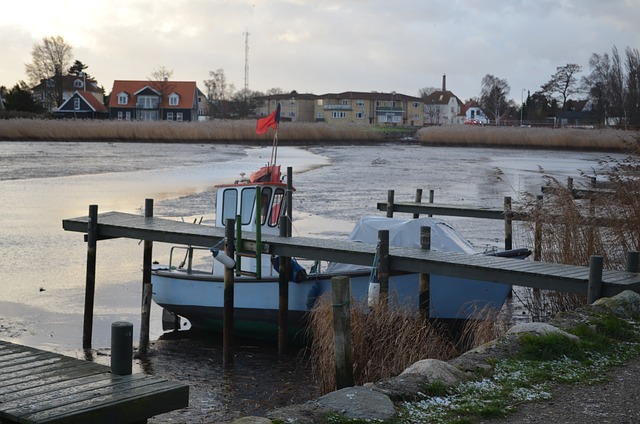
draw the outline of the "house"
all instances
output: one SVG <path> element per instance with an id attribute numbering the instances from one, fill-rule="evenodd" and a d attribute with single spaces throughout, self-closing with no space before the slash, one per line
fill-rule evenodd
<path id="1" fill-rule="evenodd" d="M 424 106 L 420 98 L 397 93 L 365 92 L 348 91 L 341 93 L 331 93 L 317 96 L 314 113 L 316 122 L 325 122 L 331 124 L 337 124 L 350 123 L 370 125 L 385 125 L 394 126 L 401 125 L 420 126 L 424 125 Z"/>
<path id="2" fill-rule="evenodd" d="M 102 104 L 104 104 L 104 91 L 93 78 L 88 77 L 84 74 L 80 75 L 64 75 L 60 77 L 58 89 L 56 86 L 56 78 L 43 79 L 39 84 L 32 88 L 32 94 L 35 101 L 43 105 L 44 108 L 50 112 L 55 112 L 59 106 L 73 96 L 76 91 L 84 91 L 92 95 Z M 61 104 L 57 103 L 57 93 L 61 93 Z"/>
<path id="3" fill-rule="evenodd" d="M 173 81 L 115 80 L 108 102 L 109 115 L 111 119 L 123 120 L 156 121 L 162 120 L 173 121 L 197 121 L 200 116 L 204 116 L 205 112 L 199 109 L 199 105 L 204 103 L 202 94 L 193 81 Z"/>
<path id="4" fill-rule="evenodd" d="M 470 125 L 482 125 L 489 124 L 490 120 L 487 115 L 482 109 L 477 102 L 473 100 L 469 100 L 462 106 L 461 110 L 461 114 L 464 115 L 464 123 Z"/>
<path id="5" fill-rule="evenodd" d="M 464 117 L 461 113 L 461 109 L 463 105 L 460 99 L 451 92 L 446 89 L 446 75 L 443 75 L 442 82 L 442 89 L 435 91 L 424 99 L 425 111 L 424 110 L 426 124 L 437 125 L 454 125 L 463 123 Z"/>
<path id="6" fill-rule="evenodd" d="M 276 109 L 278 102 L 281 106 L 280 119 L 283 122 L 313 122 L 314 118 L 314 107 L 318 96 L 311 94 L 298 94 L 295 90 L 287 94 L 277 94 L 255 98 L 258 103 L 256 110 L 257 117 L 263 117 L 269 115 L 272 111 Z"/>
<path id="7" fill-rule="evenodd" d="M 54 112 L 54 116 L 62 118 L 79 118 L 102 119 L 108 118 L 109 114 L 108 110 L 105 105 L 100 102 L 97 98 L 87 91 L 75 91 L 72 96 L 62 103 L 58 109 Z"/>
<path id="8" fill-rule="evenodd" d="M 566 106 L 566 110 L 563 111 L 560 118 L 562 126 L 587 127 L 592 127 L 599 124 L 598 116 L 593 111 L 593 102 L 590 100 L 577 100 L 579 101 L 568 100 Z M 608 125 L 615 125 L 619 123 L 619 120 L 614 118 L 606 123 Z"/>

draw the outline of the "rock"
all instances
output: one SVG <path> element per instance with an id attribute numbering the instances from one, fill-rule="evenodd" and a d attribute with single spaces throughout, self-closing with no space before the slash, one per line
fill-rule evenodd
<path id="1" fill-rule="evenodd" d="M 515 334 L 532 333 L 537 335 L 556 334 L 562 335 L 570 339 L 574 340 L 578 340 L 580 339 L 576 336 L 549 324 L 536 322 L 531 323 L 524 323 L 518 324 L 512 327 L 507 331 L 506 335 Z"/>
<path id="2" fill-rule="evenodd" d="M 249 417 L 244 417 L 233 421 L 232 424 L 272 424 L 272 420 L 262 417 L 248 416 Z"/>
<path id="3" fill-rule="evenodd" d="M 329 393 L 319 398 L 317 401 L 323 408 L 328 409 L 349 419 L 366 419 L 388 420 L 394 418 L 396 413 L 393 403 L 389 397 L 378 391 L 375 391 L 366 387 L 358 386 L 356 387 L 350 387 Z"/>
<path id="4" fill-rule="evenodd" d="M 320 405 L 315 399 L 301 404 L 288 406 L 276 409 L 266 414 L 269 419 L 295 424 L 314 424 L 322 421 L 325 416 L 333 411 Z"/>
<path id="5" fill-rule="evenodd" d="M 427 387 L 431 384 L 437 382 L 449 387 L 456 385 L 466 379 L 466 374 L 454 366 L 442 361 L 434 359 L 427 359 L 416 362 L 406 369 L 398 376 L 382 380 L 374 384 L 365 384 L 365 387 L 370 387 L 386 395 L 393 401 L 410 401 L 423 398 Z"/>
<path id="6" fill-rule="evenodd" d="M 610 298 L 601 298 L 595 301 L 592 305 L 593 308 L 606 309 L 618 317 L 629 318 L 637 318 L 640 314 L 640 294 L 630 290 L 626 290 Z"/>

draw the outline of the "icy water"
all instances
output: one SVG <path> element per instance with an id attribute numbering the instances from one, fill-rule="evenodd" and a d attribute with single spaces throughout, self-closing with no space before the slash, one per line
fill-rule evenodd
<path id="1" fill-rule="evenodd" d="M 61 220 L 87 214 L 90 203 L 99 205 L 99 212 L 114 210 L 141 214 L 145 198 L 155 199 L 154 215 L 211 224 L 214 216 L 214 185 L 236 179 L 240 172 L 249 173 L 268 162 L 271 149 L 219 145 L 108 143 L 52 143 L 0 142 L 0 258 L 0 339 L 75 355 L 81 346 L 86 258 L 86 248 L 82 234 L 62 231 Z M 504 195 L 516 199 L 521 191 L 537 193 L 543 183 L 543 173 L 563 180 L 594 168 L 603 154 L 512 149 L 423 147 L 404 143 L 367 146 L 313 147 L 308 149 L 280 147 L 277 162 L 294 168 L 294 235 L 345 237 L 359 216 L 380 214 L 375 203 L 387 201 L 387 190 L 394 189 L 397 202 L 413 200 L 417 187 L 423 189 L 423 200 L 428 199 L 428 190 L 434 190 L 436 202 L 502 207 Z M 191 344 L 189 349 L 213 354 L 205 363 L 212 387 L 192 390 L 192 410 L 199 418 L 177 420 L 185 422 L 199 422 L 204 416 L 217 422 L 252 411 L 261 411 L 272 405 L 305 397 L 304 390 L 291 390 L 290 398 L 275 396 L 286 386 L 305 378 L 297 374 L 296 361 L 271 368 L 274 352 L 247 346 L 239 349 L 235 376 L 221 373 L 216 346 Z M 93 348 L 108 348 L 111 322 L 123 320 L 133 322 L 135 332 L 139 327 L 142 247 L 137 240 L 107 240 L 98 242 Z M 449 219 L 478 249 L 502 244 L 503 223 L 454 218 Z M 152 309 L 152 339 L 161 337 L 159 308 Z M 168 255 L 168 246 L 155 243 L 153 258 L 162 262 Z M 165 362 L 163 370 L 177 380 L 186 375 Z M 257 373 L 280 388 L 271 390 L 265 381 L 252 381 Z M 179 344 L 160 341 L 166 352 L 173 352 Z M 141 364 L 144 372 L 154 368 L 151 364 Z M 176 361 L 190 361 L 176 352 Z M 187 379 L 193 379 L 193 369 Z"/>

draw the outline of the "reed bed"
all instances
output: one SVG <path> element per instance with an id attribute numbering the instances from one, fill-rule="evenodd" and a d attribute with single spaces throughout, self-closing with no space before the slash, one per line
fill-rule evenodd
<path id="1" fill-rule="evenodd" d="M 271 141 L 273 130 L 267 135 L 256 135 L 255 130 L 256 120 L 223 120 L 196 122 L 159 121 L 155 122 L 98 120 L 53 120 L 31 119 L 0 120 L 0 140 L 11 141 L 120 141 L 143 142 L 258 142 Z M 367 127 L 353 125 L 337 126 L 309 123 L 289 123 L 285 122 L 280 124 L 278 137 L 281 142 L 294 141 L 318 142 L 323 141 L 369 141 L 381 139 L 380 134 Z"/>
<path id="2" fill-rule="evenodd" d="M 417 361 L 428 358 L 447 360 L 459 355 L 461 351 L 459 341 L 454 341 L 447 330 L 430 322 L 423 314 L 404 308 L 386 308 L 379 306 L 371 308 L 364 302 L 351 301 L 351 331 L 354 384 L 359 385 L 398 375 L 405 369 Z M 330 294 L 319 299 L 310 315 L 309 329 L 311 342 L 308 350 L 313 376 L 318 382 L 323 394 L 336 389 L 334 354 L 334 337 L 332 319 L 332 306 Z M 506 331 L 497 324 L 501 321 L 495 319 L 496 313 L 482 312 L 483 319 L 469 320 L 462 333 L 465 347 L 474 347 L 492 339 L 499 333 Z"/>
<path id="3" fill-rule="evenodd" d="M 424 144 L 431 145 L 469 146 L 521 147 L 544 149 L 581 150 L 597 150 L 614 152 L 625 151 L 627 143 L 633 141 L 636 133 L 628 131 L 609 129 L 544 128 L 479 126 L 458 125 L 456 126 L 438 126 L 421 128 L 416 134 L 416 139 Z"/>

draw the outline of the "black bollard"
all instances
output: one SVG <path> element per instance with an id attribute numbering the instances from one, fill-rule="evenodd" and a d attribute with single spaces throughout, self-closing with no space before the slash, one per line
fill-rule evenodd
<path id="1" fill-rule="evenodd" d="M 128 375 L 132 374 L 133 344 L 133 324 L 128 322 L 119 321 L 112 323 L 111 331 L 111 373 L 118 375 Z"/>

